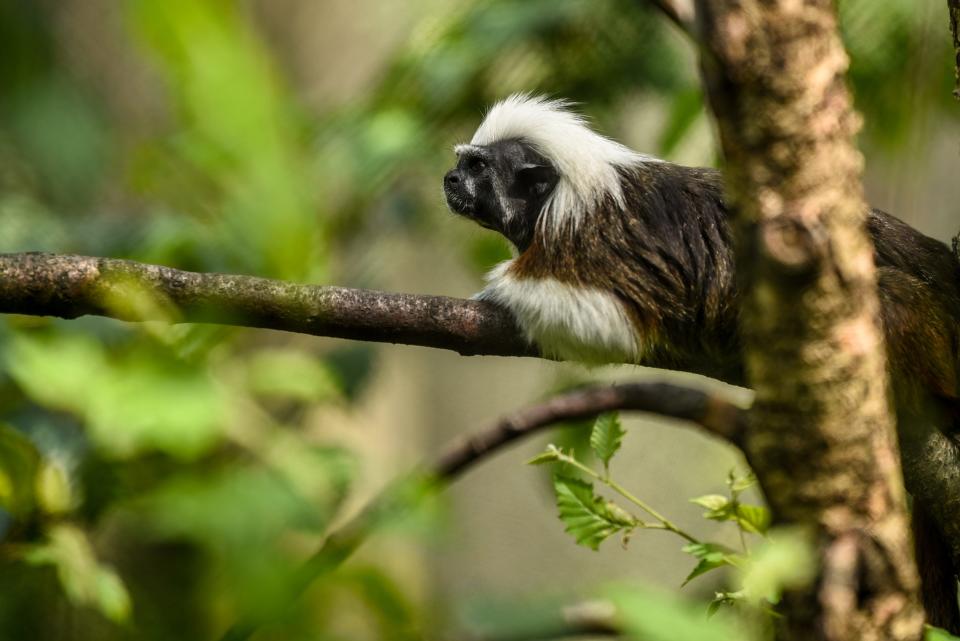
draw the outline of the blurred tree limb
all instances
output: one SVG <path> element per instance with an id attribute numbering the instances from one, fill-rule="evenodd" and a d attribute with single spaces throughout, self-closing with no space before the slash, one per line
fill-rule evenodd
<path id="1" fill-rule="evenodd" d="M 676 26 L 687 35 L 691 37 L 695 37 L 696 21 L 693 2 L 690 0 L 645 0 L 660 12 Z"/>
<path id="2" fill-rule="evenodd" d="M 339 566 L 371 534 L 398 514 L 411 508 L 426 495 L 443 489 L 462 474 L 513 442 L 533 435 L 557 423 L 591 418 L 605 412 L 622 410 L 647 413 L 688 422 L 710 434 L 738 447 L 742 446 L 748 411 L 717 395 L 693 388 L 667 383 L 634 383 L 611 386 L 591 386 L 557 396 L 502 418 L 486 428 L 451 443 L 429 464 L 390 485 L 355 516 L 331 533 L 320 549 L 303 565 L 291 590 L 290 602 L 294 601 L 314 580 Z M 262 622 L 243 622 L 234 626 L 222 637 L 222 641 L 241 641 L 248 638 Z"/>
<path id="3" fill-rule="evenodd" d="M 954 96 L 960 101 L 960 0 L 947 0 L 948 4 L 949 16 L 955 54 L 955 83 Z"/>
<path id="4" fill-rule="evenodd" d="M 918 601 L 920 584 L 912 553 L 893 416 L 887 396 L 888 380 L 871 243 L 865 232 L 861 175 L 863 160 L 853 141 L 860 124 L 845 80 L 849 60 L 839 35 L 834 3 L 829 0 L 698 0 L 696 9 L 706 54 L 701 59 L 705 86 L 718 126 L 737 242 L 737 270 L 743 290 L 740 325 L 747 382 L 757 392 L 746 431 L 745 448 L 777 522 L 814 528 L 820 545 L 817 587 L 788 593 L 782 603 L 783 620 L 777 639 L 847 641 L 858 639 L 916 641 L 923 636 L 923 611 Z"/>

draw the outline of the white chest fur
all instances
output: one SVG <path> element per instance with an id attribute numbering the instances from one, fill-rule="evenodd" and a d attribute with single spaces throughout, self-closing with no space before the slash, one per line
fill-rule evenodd
<path id="1" fill-rule="evenodd" d="M 550 278 L 543 279 L 517 278 L 508 272 L 512 261 L 505 261 L 489 272 L 487 276 L 488 286 L 475 297 L 502 305 L 511 311 L 529 340 L 533 342 L 548 356 L 597 364 L 607 362 L 638 362 L 643 353 L 636 331 L 619 301 L 610 293 L 602 290 L 578 287 Z"/>

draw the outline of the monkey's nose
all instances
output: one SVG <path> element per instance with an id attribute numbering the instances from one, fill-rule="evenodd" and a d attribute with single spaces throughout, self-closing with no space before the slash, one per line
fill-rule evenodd
<path id="1" fill-rule="evenodd" d="M 453 187 L 458 185 L 460 181 L 460 177 L 456 170 L 452 170 L 446 174 L 444 178 L 444 182 L 445 186 L 449 187 Z"/>

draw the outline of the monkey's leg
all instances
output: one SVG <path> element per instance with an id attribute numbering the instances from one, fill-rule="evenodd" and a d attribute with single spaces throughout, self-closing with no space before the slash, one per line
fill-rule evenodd
<path id="1" fill-rule="evenodd" d="M 960 634 L 960 610 L 958 606 L 957 579 L 949 548 L 941 533 L 938 525 L 921 504 L 914 500 L 912 514 L 912 528 L 916 560 L 921 579 L 921 596 L 929 624 L 946 630 L 955 635 Z"/>
<path id="2" fill-rule="evenodd" d="M 960 500 L 960 451 L 953 437 L 934 426 L 947 425 L 951 418 L 939 402 L 929 402 L 922 414 L 898 413 L 898 429 L 906 488 L 913 497 L 913 533 L 916 559 L 922 583 L 921 595 L 930 624 L 945 629 L 955 635 L 960 635 L 960 609 L 958 605 L 957 568 L 960 568 L 960 545 L 956 545 L 960 531 L 960 525 L 950 519 L 945 507 Z"/>

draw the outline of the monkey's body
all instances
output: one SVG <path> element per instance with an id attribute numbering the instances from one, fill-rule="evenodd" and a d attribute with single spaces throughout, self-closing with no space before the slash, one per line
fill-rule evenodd
<path id="1" fill-rule="evenodd" d="M 732 232 L 720 174 L 714 170 L 683 167 L 640 155 L 595 133 L 563 103 L 515 95 L 492 109 L 469 145 L 457 147 L 460 163 L 444 180 L 450 208 L 504 234 L 517 247 L 517 257 L 494 268 L 480 297 L 508 307 L 529 339 L 551 356 L 590 362 L 627 362 L 700 371 L 734 383 L 743 383 L 737 317 L 739 306 L 732 245 Z M 930 452 L 949 448 L 950 454 L 937 464 L 960 461 L 955 440 L 960 430 L 960 262 L 944 244 L 927 237 L 890 215 L 874 209 L 867 215 L 867 228 L 874 242 L 882 314 L 907 487 L 920 507 L 914 518 L 924 588 L 924 601 L 932 623 L 960 633 L 955 574 L 949 551 L 933 522 L 944 523 L 936 491 L 920 471 L 931 466 Z"/>

